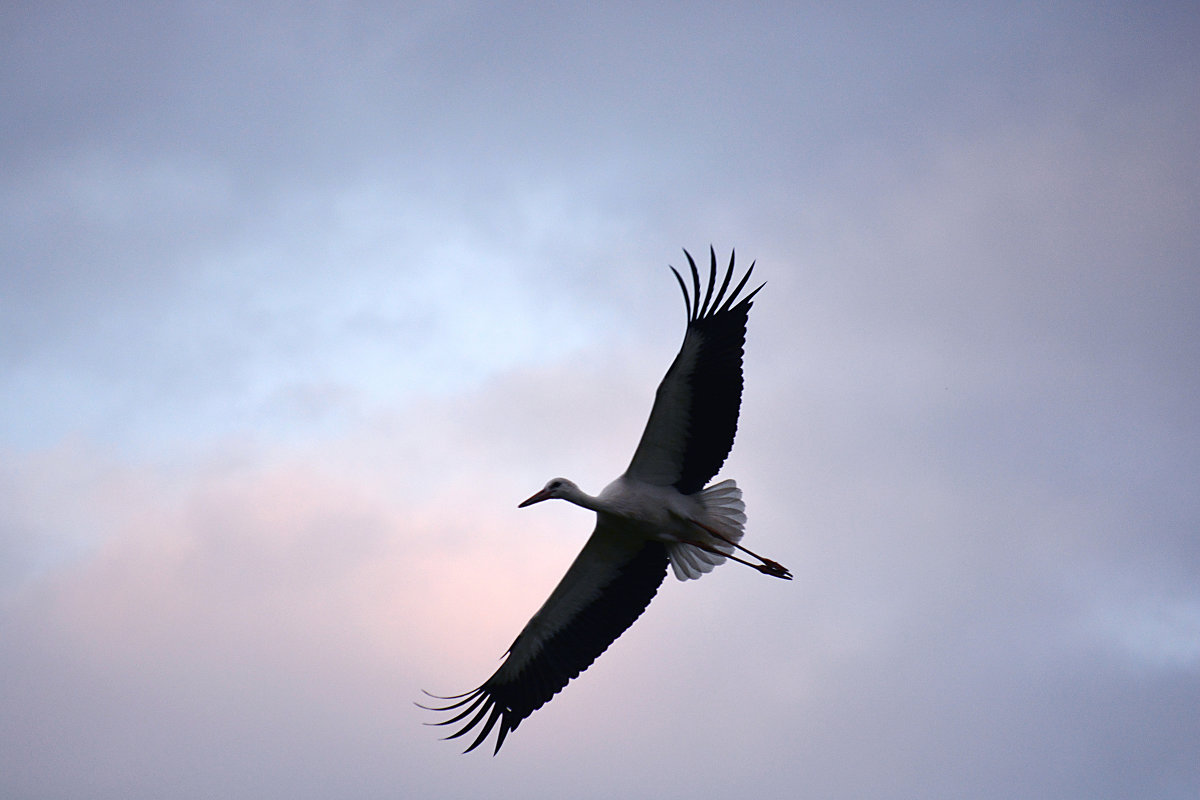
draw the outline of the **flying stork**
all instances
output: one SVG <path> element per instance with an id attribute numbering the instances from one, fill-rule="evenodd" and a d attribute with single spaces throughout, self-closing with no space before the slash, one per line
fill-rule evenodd
<path id="1" fill-rule="evenodd" d="M 511 731 L 582 672 L 643 613 L 665 577 L 668 563 L 680 581 L 701 577 L 728 558 L 780 579 L 792 579 L 791 572 L 776 562 L 757 555 L 739 544 L 746 519 L 741 493 L 732 479 L 705 487 L 725 461 L 734 441 L 743 385 L 742 360 L 748 314 L 760 286 L 739 299 L 755 264 L 726 297 L 734 269 L 733 253 L 714 297 L 718 262 L 711 246 L 708 283 L 702 302 L 700 275 L 692 256 L 684 251 L 691 270 L 692 294 L 678 271 L 671 267 L 685 299 L 688 321 L 682 346 L 658 388 L 649 420 L 628 469 L 597 496 L 587 495 L 568 479 L 555 478 L 518 506 L 522 508 L 549 499 L 562 499 L 596 512 L 596 529 L 555 589 L 518 635 L 498 670 L 475 691 L 448 697 L 429 695 L 448 704 L 421 708 L 455 715 L 433 725 L 465 724 L 448 739 L 458 738 L 483 725 L 466 752 L 476 749 L 495 727 L 498 732 L 493 756 Z M 735 551 L 757 560 L 748 562 Z"/>

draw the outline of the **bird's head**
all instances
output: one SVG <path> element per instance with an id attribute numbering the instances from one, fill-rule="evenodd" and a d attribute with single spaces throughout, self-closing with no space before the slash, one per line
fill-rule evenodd
<path id="1" fill-rule="evenodd" d="M 572 499 L 580 494 L 578 487 L 570 480 L 563 478 L 554 478 L 547 482 L 545 487 L 518 505 L 521 508 L 549 499 Z"/>

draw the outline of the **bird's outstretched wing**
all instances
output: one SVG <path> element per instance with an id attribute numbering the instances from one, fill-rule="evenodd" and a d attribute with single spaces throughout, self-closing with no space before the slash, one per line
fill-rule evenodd
<path id="1" fill-rule="evenodd" d="M 450 719 L 430 724 L 443 725 L 463 724 L 462 728 L 446 738 L 458 738 L 483 725 L 467 752 L 476 749 L 495 727 L 498 731 L 494 754 L 498 752 L 508 734 L 595 661 L 643 612 L 665 578 L 668 561 L 665 545 L 623 533 L 618 521 L 601 512 L 594 532 L 553 592 L 512 644 L 502 665 L 482 686 L 467 694 L 436 699 L 455 701 L 429 710 L 455 712 Z"/>
<path id="2" fill-rule="evenodd" d="M 753 270 L 753 263 L 736 287 L 726 296 L 733 275 L 734 257 L 733 252 L 720 287 L 713 296 L 718 272 L 715 252 L 710 246 L 710 267 L 708 283 L 702 302 L 700 275 L 693 257 L 684 250 L 691 270 L 692 295 L 677 269 L 671 268 L 683 293 L 688 314 L 688 324 L 681 349 L 660 384 L 647 425 L 626 474 L 635 479 L 662 486 L 673 486 L 684 495 L 699 492 L 722 466 L 732 446 L 736 431 L 743 385 L 742 360 L 748 314 L 754 297 L 762 285 L 738 299 Z"/>

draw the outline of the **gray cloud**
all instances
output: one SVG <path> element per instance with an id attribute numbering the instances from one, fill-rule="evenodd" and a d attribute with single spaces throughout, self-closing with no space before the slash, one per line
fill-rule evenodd
<path id="1" fill-rule="evenodd" d="M 872 9 L 666 7 L 652 12 L 505 11 L 470 4 L 398 10 L 365 3 L 324 11 L 45 6 L 9 12 L 3 43 L 0 205 L 0 673 L 0 787 L 13 796 L 188 797 L 749 795 L 835 797 L 1190 797 L 1195 794 L 1200 623 L 1197 386 L 1197 91 L 1194 19 L 1166 10 L 1127 6 Z M 549 476 L 566 473 L 594 491 L 624 467 L 683 326 L 668 263 L 712 243 L 757 261 L 767 285 L 752 313 L 742 427 L 726 472 L 746 489 L 753 543 L 797 573 L 787 588 L 730 565 L 694 585 L 668 584 L 642 620 L 492 759 L 461 759 L 410 705 L 420 689 L 461 692 L 483 678 L 564 569 L 590 526 L 579 509 L 513 507 Z"/>

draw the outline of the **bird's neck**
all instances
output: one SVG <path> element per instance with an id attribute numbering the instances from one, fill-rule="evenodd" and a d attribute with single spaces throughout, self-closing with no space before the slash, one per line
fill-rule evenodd
<path id="1" fill-rule="evenodd" d="M 592 496 L 577 488 L 569 494 L 563 496 L 564 499 L 574 504 L 587 509 L 598 512 L 604 510 L 602 501 L 598 497 Z"/>

